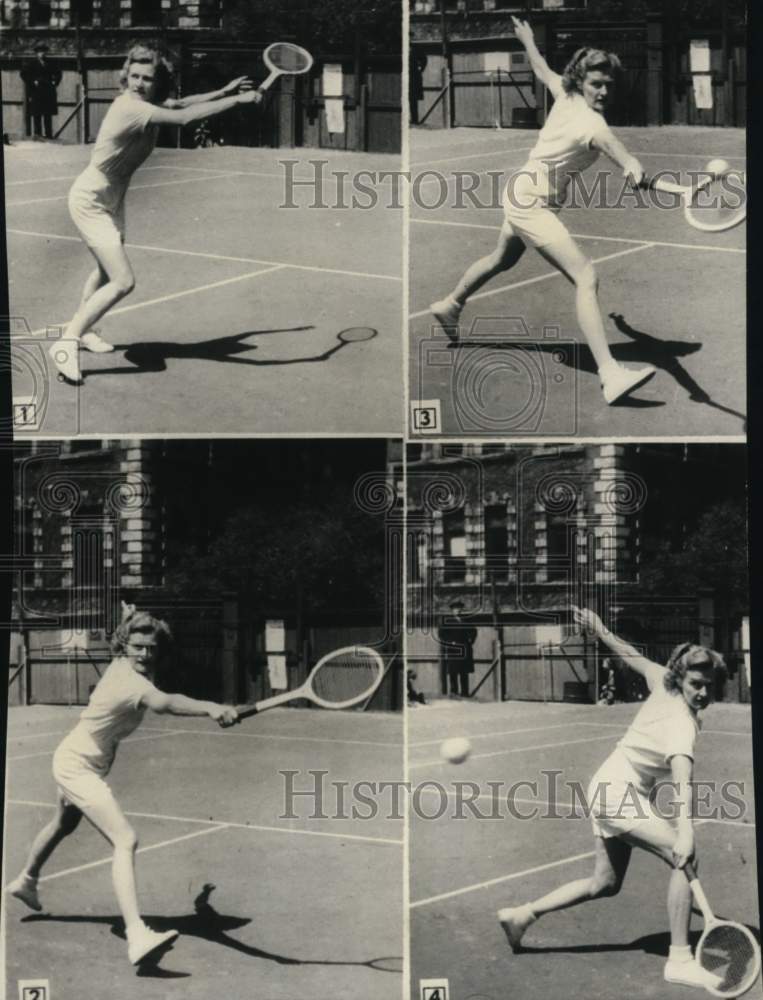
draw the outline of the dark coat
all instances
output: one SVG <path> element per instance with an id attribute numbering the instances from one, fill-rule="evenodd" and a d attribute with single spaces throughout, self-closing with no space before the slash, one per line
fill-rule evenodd
<path id="1" fill-rule="evenodd" d="M 450 669 L 460 669 L 470 673 L 474 672 L 473 645 L 477 637 L 477 629 L 473 626 L 463 622 L 452 622 L 439 626 L 438 637 L 441 644 L 441 655 L 443 663 Z"/>
<path id="2" fill-rule="evenodd" d="M 21 77 L 26 86 L 28 110 L 31 115 L 56 115 L 58 111 L 57 93 L 56 89 L 61 81 L 62 73 L 58 67 L 47 61 L 41 63 L 37 58 L 24 64 L 20 72 Z"/>

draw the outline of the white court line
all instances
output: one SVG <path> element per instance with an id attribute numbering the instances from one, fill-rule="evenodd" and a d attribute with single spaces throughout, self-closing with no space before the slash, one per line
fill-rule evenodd
<path id="1" fill-rule="evenodd" d="M 216 174 L 220 171 L 209 168 L 205 168 L 185 166 L 180 166 L 169 164 L 159 164 L 143 169 L 162 170 L 171 170 L 189 172 L 196 172 L 208 174 Z M 278 178 L 283 179 L 284 173 L 232 169 L 224 172 L 223 176 L 252 176 Z M 306 174 L 305 177 L 296 177 L 293 179 L 311 180 Z"/>
<path id="2" fill-rule="evenodd" d="M 173 731 L 178 733 L 230 738 L 229 737 L 268 740 L 280 740 L 292 742 L 313 742 L 343 745 L 348 744 L 401 749 L 404 744 L 378 741 L 300 736 L 238 732 L 219 732 L 212 730 L 178 729 Z"/>
<path id="3" fill-rule="evenodd" d="M 121 745 L 150 740 L 158 739 L 176 734 L 171 731 L 162 731 L 156 735 L 133 737 L 128 737 L 121 741 Z M 34 753 L 10 756 L 5 759 L 8 761 L 15 761 L 47 756 L 52 756 L 57 748 Z"/>
<path id="4" fill-rule="evenodd" d="M 611 739 L 615 739 L 617 734 L 609 734 L 601 736 L 523 747 L 512 748 L 493 752 L 470 755 L 469 760 L 482 759 L 537 750 L 569 746 L 579 744 Z M 409 770 L 436 765 L 441 766 L 447 765 L 448 762 L 440 758 L 408 764 Z"/>
<path id="5" fill-rule="evenodd" d="M 484 292 L 478 293 L 470 298 L 470 302 L 506 292 L 547 280 L 562 277 L 562 272 L 555 270 L 541 275 Z M 654 245 L 651 242 L 592 259 L 591 263 L 599 263 L 650 248 Z M 409 314 L 409 319 L 414 319 L 431 314 L 428 308 Z"/>
<path id="6" fill-rule="evenodd" d="M 474 884 L 444 893 L 415 901 L 410 904 L 411 909 L 428 905 L 432 903 L 458 896 L 508 881 L 521 878 L 526 876 L 558 867 L 594 856 L 594 850 L 566 857 L 549 863 Z"/>
<path id="7" fill-rule="evenodd" d="M 207 175 L 200 177 L 185 178 L 171 181 L 158 182 L 151 184 L 135 184 L 130 187 L 130 191 L 168 186 L 185 184 L 225 177 L 230 175 L 225 173 L 219 173 L 214 175 Z M 68 192 L 63 195 L 32 199 L 28 199 L 14 202 L 6 202 L 6 207 L 11 207 L 22 206 L 40 203 L 67 200 L 69 196 Z"/>
<path id="8" fill-rule="evenodd" d="M 727 253 L 746 254 L 746 250 L 742 248 L 733 248 L 702 244 L 688 244 L 669 241 L 644 240 L 640 239 L 606 236 L 595 234 L 571 233 L 572 238 L 641 245 L 647 243 L 651 246 L 670 247 L 693 250 L 727 252 Z M 465 228 L 482 229 L 498 232 L 502 226 L 442 220 L 411 218 L 411 222 L 422 224 Z"/>
<path id="9" fill-rule="evenodd" d="M 469 739 L 483 739 L 495 736 L 509 736 L 514 734 L 566 728 L 572 728 L 577 726 L 581 723 L 571 721 L 554 725 L 546 725 L 515 729 L 471 734 L 467 733 L 458 734 Z M 408 747 L 415 747 L 433 745 L 438 745 L 443 742 L 443 737 L 436 739 L 421 741 L 409 742 Z M 595 723 L 584 723 L 584 725 L 591 726 L 595 726 L 599 724 Z"/>
<path id="10" fill-rule="evenodd" d="M 480 152 L 476 153 L 445 157 L 431 160 L 414 161 L 409 165 L 412 167 L 428 164 L 434 164 L 482 157 L 494 155 L 510 155 L 513 153 L 527 152 L 534 148 L 534 146 L 527 146 L 525 147 L 504 148 L 497 150 Z"/>
<path id="11" fill-rule="evenodd" d="M 201 824 L 208 826 L 264 832 L 270 832 L 293 835 L 312 836 L 353 841 L 394 845 L 400 846 L 404 842 L 398 839 L 358 835 L 354 834 L 301 829 L 227 821 L 203 820 L 192 817 L 150 813 L 134 811 L 125 811 L 125 815 L 135 817 L 196 824 Z M 26 800 L 9 799 L 7 804 L 37 807 L 56 808 L 56 804 Z M 95 864 L 101 864 L 106 863 L 102 861 Z"/>
<path id="12" fill-rule="evenodd" d="M 11 741 L 29 739 L 38 739 L 53 736 L 63 735 L 71 730 L 67 728 L 67 729 L 55 731 L 39 733 L 13 734 L 7 734 L 7 741 Z"/>
<path id="13" fill-rule="evenodd" d="M 703 728 L 701 731 L 702 735 L 712 735 L 735 736 L 746 737 L 751 739 L 752 735 L 751 731 L 728 731 L 708 729 Z M 622 724 L 598 722 L 593 722 L 581 721 L 576 724 L 583 726 L 605 727 L 610 728 L 625 729 L 631 722 L 623 722 Z"/>
<path id="14" fill-rule="evenodd" d="M 284 173 L 253 171 L 216 169 L 165 164 L 155 164 L 157 165 L 142 166 L 136 174 L 136 177 L 146 171 L 169 170 L 207 174 L 213 174 L 220 177 L 225 176 L 256 176 L 282 178 Z M 75 180 L 81 174 L 73 174 L 9 181 L 5 181 L 5 187 L 29 185 L 70 180 Z"/>
<path id="15" fill-rule="evenodd" d="M 30 739 L 35 739 L 63 735 L 71 731 L 71 726 L 63 730 L 40 733 L 7 734 L 7 741 L 12 741 Z M 153 732 L 165 734 L 172 734 L 175 730 L 159 727 L 145 726 L 141 725 L 141 732 Z M 76 706 L 81 708 L 82 706 Z"/>
<path id="16" fill-rule="evenodd" d="M 284 265 L 274 265 L 274 266 L 200 286 L 148 300 L 142 301 L 131 305 L 110 310 L 109 315 L 122 314 L 149 306 L 175 300 L 190 295 L 260 276 L 283 268 Z M 47 332 L 51 325 L 55 327 L 65 327 L 67 323 L 57 323 L 32 331 L 31 336 L 38 336 Z"/>
<path id="17" fill-rule="evenodd" d="M 740 160 L 747 160 L 746 155 L 725 153 L 709 154 L 685 152 L 674 152 L 632 151 L 632 155 L 639 157 L 693 158 L 702 159 L 720 158 Z M 412 161 L 410 167 L 428 164 L 449 162 L 478 157 L 504 154 L 508 155 L 514 152 L 524 152 L 532 150 L 535 146 L 525 147 L 505 147 L 499 150 L 463 155 L 450 156 L 431 160 Z"/>
<path id="18" fill-rule="evenodd" d="M 513 880 L 593 857 L 595 852 L 590 851 L 557 860 L 546 864 L 537 866 L 467 886 L 454 890 L 418 900 L 410 904 L 411 909 L 426 906 L 434 903 L 493 886 L 508 881 Z M 697 825 L 704 824 L 713 820 L 699 820 Z"/>
<path id="19" fill-rule="evenodd" d="M 402 277 L 398 275 L 391 275 L 299 264 L 283 261 L 276 261 L 253 258 L 223 255 L 150 245 L 145 245 L 126 243 L 126 248 L 177 255 L 197 257 L 206 259 L 256 264 L 314 272 L 326 273 L 361 278 L 388 280 L 402 282 Z M 6 232 L 17 235 L 77 242 L 82 242 L 79 237 L 8 228 Z M 111 315 L 120 310 L 110 310 Z"/>
<path id="20" fill-rule="evenodd" d="M 577 817 L 585 819 L 590 818 L 571 802 L 564 802 L 536 799 L 528 797 L 511 796 L 511 802 L 515 804 L 533 805 L 539 808 L 552 806 L 570 811 L 574 810 Z M 694 823 L 695 826 L 711 823 L 747 828 L 756 830 L 756 823 L 717 817 L 702 817 L 696 819 Z M 466 805 L 471 802 L 486 801 L 494 803 L 502 800 L 491 794 L 482 793 L 476 796 L 467 798 L 462 794 L 455 792 L 445 791 L 446 798 L 460 799 Z M 418 787 L 413 789 L 413 793 L 441 796 L 444 789 Z M 554 817 L 546 817 L 542 816 L 522 816 L 516 818 L 527 819 L 545 819 Z"/>
<path id="21" fill-rule="evenodd" d="M 136 854 L 140 854 L 184 841 L 224 830 L 228 828 L 228 824 L 218 824 L 216 826 L 145 846 L 136 850 Z M 46 882 L 72 874 L 113 863 L 113 856 L 109 857 L 74 867 L 58 871 L 39 879 L 40 882 Z"/>

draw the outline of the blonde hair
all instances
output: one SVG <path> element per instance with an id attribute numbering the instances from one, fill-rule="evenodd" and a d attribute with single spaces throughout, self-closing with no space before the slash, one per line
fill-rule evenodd
<path id="1" fill-rule="evenodd" d="M 132 63 L 151 64 L 154 68 L 155 77 L 152 103 L 160 104 L 169 97 L 173 84 L 173 67 L 169 60 L 155 48 L 141 44 L 136 44 L 129 50 L 124 64 L 120 72 L 119 80 L 121 88 L 125 90 L 127 86 L 128 74 Z"/>
<path id="2" fill-rule="evenodd" d="M 114 631 L 111 638 L 111 650 L 116 656 L 124 653 L 132 635 L 136 632 L 156 638 L 158 646 L 157 654 L 161 659 L 167 652 L 172 639 L 171 631 L 166 621 L 155 617 L 149 611 L 138 611 L 135 605 L 122 604 L 123 611 L 122 619 Z"/>
<path id="3" fill-rule="evenodd" d="M 613 75 L 621 70 L 621 62 L 616 54 L 594 48 L 584 47 L 577 50 L 565 68 L 562 77 L 562 87 L 566 93 L 582 92 L 582 86 L 587 74 L 593 71 L 599 71 L 608 72 Z"/>
<path id="4" fill-rule="evenodd" d="M 710 670 L 714 675 L 725 673 L 725 663 L 722 656 L 717 652 L 706 647 L 689 643 L 683 643 L 674 648 L 667 664 L 667 671 L 664 676 L 664 685 L 666 690 L 671 693 L 680 691 L 682 683 L 688 671 L 693 670 Z"/>

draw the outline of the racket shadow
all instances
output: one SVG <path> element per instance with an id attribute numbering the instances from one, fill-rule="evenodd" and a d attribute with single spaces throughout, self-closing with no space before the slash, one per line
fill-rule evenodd
<path id="1" fill-rule="evenodd" d="M 674 378 L 677 384 L 688 393 L 690 401 L 703 404 L 737 418 L 746 423 L 746 415 L 713 400 L 711 396 L 681 364 L 679 358 L 696 353 L 703 348 L 701 343 L 683 343 L 683 351 L 674 349 L 683 342 L 663 342 L 649 334 L 635 329 L 627 322 L 622 314 L 609 313 L 619 331 L 629 337 L 643 351 L 642 360 L 651 363 Z"/>
<path id="2" fill-rule="evenodd" d="M 249 958 L 260 959 L 286 966 L 309 966 L 313 965 L 369 968 L 381 972 L 402 973 L 402 959 L 397 956 L 379 956 L 363 961 L 338 961 L 294 957 L 266 950 L 246 943 L 231 936 L 231 932 L 248 926 L 253 918 L 221 913 L 212 906 L 209 899 L 216 886 L 207 882 L 194 900 L 194 912 L 180 915 L 148 915 L 143 918 L 151 927 L 159 932 L 175 929 L 179 932 L 180 940 L 185 937 L 198 938 L 230 949 Z M 121 918 L 112 916 L 33 914 L 22 919 L 22 923 L 55 922 L 70 924 L 92 924 L 109 925 L 112 934 L 121 939 L 125 939 L 124 925 Z M 137 975 L 158 978 L 182 978 L 190 976 L 194 973 L 163 969 L 159 967 L 158 961 L 142 963 Z"/>
<path id="3" fill-rule="evenodd" d="M 216 362 L 243 363 L 254 363 L 245 359 L 236 356 L 257 349 L 257 345 L 247 344 L 243 342 L 247 337 L 306 331 L 313 330 L 313 325 L 290 328 L 258 330 L 185 344 L 171 341 L 137 342 L 130 344 L 116 344 L 115 350 L 124 352 L 125 359 L 133 366 L 129 368 L 119 367 L 98 368 L 83 372 L 83 378 L 113 374 L 138 374 L 144 372 L 162 372 L 167 370 L 167 362 L 172 359 L 205 360 Z"/>
<path id="4" fill-rule="evenodd" d="M 595 955 L 607 953 L 635 952 L 639 951 L 647 954 L 668 957 L 670 943 L 670 933 L 666 931 L 640 937 L 631 941 L 598 944 L 545 946 L 520 945 L 516 954 L 590 954 Z M 689 936 L 689 943 L 694 950 L 702 935 L 702 930 L 691 930 Z M 744 924 L 756 939 L 760 942 L 760 929 L 750 924 Z M 700 911 L 693 907 L 692 913 L 701 916 Z M 719 917 L 718 919 L 724 920 L 727 918 Z"/>
<path id="5" fill-rule="evenodd" d="M 342 331 L 336 336 L 339 342 L 321 353 L 294 358 L 271 358 L 264 360 L 240 357 L 246 352 L 256 350 L 258 345 L 245 343 L 248 338 L 280 333 L 300 332 L 314 330 L 315 326 L 303 326 L 292 328 L 244 331 L 238 334 L 187 344 L 168 341 L 142 342 L 115 345 L 115 350 L 123 351 L 125 358 L 133 367 L 113 367 L 92 369 L 82 373 L 84 379 L 105 375 L 117 375 L 151 373 L 160 373 L 166 371 L 170 360 L 199 360 L 220 363 L 242 364 L 260 367 L 293 365 L 326 361 L 344 347 L 356 342 L 371 340 L 377 336 L 378 331 L 371 328 L 357 328 L 369 331 L 366 335 L 355 340 L 342 338 L 347 331 Z"/>

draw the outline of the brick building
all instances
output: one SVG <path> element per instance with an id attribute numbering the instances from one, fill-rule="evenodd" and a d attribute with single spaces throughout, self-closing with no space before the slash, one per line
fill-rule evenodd
<path id="1" fill-rule="evenodd" d="M 518 646 L 528 665 L 544 644 L 559 646 L 570 622 L 570 604 L 589 606 L 605 614 L 611 626 L 642 646 L 656 659 L 664 659 L 675 642 L 693 640 L 722 649 L 730 659 L 739 647 L 744 608 L 728 599 L 720 567 L 709 567 L 703 584 L 655 591 L 656 566 L 682 551 L 701 517 L 727 501 L 743 512 L 745 488 L 744 451 L 736 446 L 580 444 L 526 447 L 497 444 L 412 444 L 407 468 L 408 608 L 409 653 L 429 672 L 430 691 L 438 690 L 436 627 L 449 616 L 452 601 L 463 600 L 469 620 L 481 629 L 476 652 L 484 673 L 491 665 L 497 632 L 505 646 Z M 587 655 L 578 644 L 577 657 Z"/>
<path id="2" fill-rule="evenodd" d="M 14 631 L 17 666 L 24 665 L 10 689 L 12 701 L 84 702 L 99 666 L 108 659 L 108 638 L 119 618 L 122 600 L 152 609 L 170 621 L 176 640 L 176 675 L 169 684 L 196 696 L 247 700 L 265 689 L 260 655 L 267 619 L 283 620 L 295 669 L 304 670 L 328 650 L 354 642 L 396 644 L 393 618 L 398 621 L 403 575 L 397 562 L 397 582 L 384 578 L 390 531 L 398 534 L 393 466 L 401 445 L 383 440 L 292 441 L 122 439 L 118 440 L 37 441 L 15 447 Z M 338 564 L 327 571 L 310 556 L 310 536 L 325 536 Z M 218 575 L 201 567 L 222 538 L 229 554 L 218 557 Z M 380 689 L 381 707 L 398 706 L 397 679 Z M 332 541 L 337 535 L 353 543 L 355 562 Z M 220 559 L 225 567 L 238 559 L 236 573 L 219 575 Z M 268 567 L 252 577 L 246 567 Z"/>

